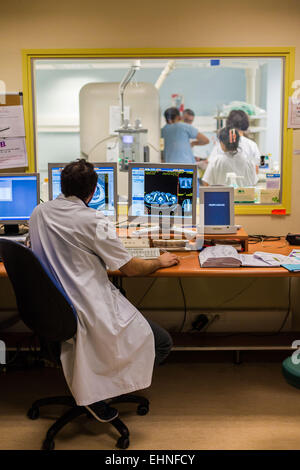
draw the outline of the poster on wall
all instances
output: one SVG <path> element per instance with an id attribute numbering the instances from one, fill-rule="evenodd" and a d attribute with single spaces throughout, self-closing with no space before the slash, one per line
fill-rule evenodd
<path id="1" fill-rule="evenodd" d="M 289 99 L 289 103 L 288 124 L 288 128 L 292 128 L 295 129 L 300 128 L 300 99 L 295 99 L 291 96 Z"/>
<path id="2" fill-rule="evenodd" d="M 22 167 L 26 167 L 28 164 L 25 139 L 25 130 L 23 109 L 23 105 L 17 105 L 13 106 L 0 106 L 0 169 L 6 169 Z"/>
<path id="3" fill-rule="evenodd" d="M 0 138 L 5 137 L 25 137 L 25 131 L 23 110 L 23 106 L 19 105 L 15 106 L 0 106 Z"/>
<path id="4" fill-rule="evenodd" d="M 25 167 L 28 165 L 26 147 L 25 141 L 25 137 L 9 137 L 5 138 L 0 138 L 0 169 L 14 168 L 21 167 Z"/>

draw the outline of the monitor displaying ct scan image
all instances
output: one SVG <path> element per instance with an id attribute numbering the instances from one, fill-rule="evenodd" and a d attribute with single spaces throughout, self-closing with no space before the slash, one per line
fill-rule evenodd
<path id="1" fill-rule="evenodd" d="M 164 218 L 168 217 L 178 221 L 188 220 L 191 224 L 195 224 L 197 187 L 197 174 L 195 165 L 145 164 L 134 163 L 129 165 L 129 195 L 130 217 L 145 217 Z"/>
<path id="2" fill-rule="evenodd" d="M 89 207 L 102 212 L 107 216 L 114 219 L 116 218 L 117 200 L 117 164 L 113 162 L 107 163 L 94 163 L 93 161 L 94 169 L 98 176 L 98 179 L 96 189 L 92 199 L 89 204 Z M 49 163 L 48 166 L 49 188 L 49 200 L 56 199 L 61 192 L 61 172 L 68 163 Z"/>

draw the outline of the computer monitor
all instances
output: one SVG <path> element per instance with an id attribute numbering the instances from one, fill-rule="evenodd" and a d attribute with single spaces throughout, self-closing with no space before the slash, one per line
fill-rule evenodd
<path id="1" fill-rule="evenodd" d="M 128 196 L 129 220 L 137 219 L 149 221 L 150 217 L 154 221 L 169 218 L 171 225 L 176 222 L 194 225 L 196 221 L 197 179 L 197 166 L 186 164 L 129 163 L 128 176 Z"/>
<path id="2" fill-rule="evenodd" d="M 199 189 L 200 215 L 200 226 L 204 226 L 204 233 L 236 233 L 236 228 L 234 224 L 234 187 L 216 186 L 201 186 Z"/>
<path id="3" fill-rule="evenodd" d="M 117 163 L 113 162 L 103 162 L 105 163 L 92 162 L 95 170 L 98 175 L 98 180 L 96 189 L 93 197 L 88 206 L 102 212 L 107 216 L 114 219 L 116 218 L 117 208 Z M 49 199 L 51 200 L 56 199 L 61 192 L 61 172 L 68 163 L 48 163 L 48 170 L 49 192 Z"/>
<path id="4" fill-rule="evenodd" d="M 0 224 L 4 224 L 4 235 L 16 235 L 20 234 L 19 228 L 19 224 L 23 224 L 28 222 L 34 209 L 40 201 L 40 194 L 39 173 L 26 173 L 6 174 L 2 173 L 0 176 Z"/>

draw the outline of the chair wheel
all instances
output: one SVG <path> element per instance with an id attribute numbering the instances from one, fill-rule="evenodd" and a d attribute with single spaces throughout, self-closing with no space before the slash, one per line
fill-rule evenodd
<path id="1" fill-rule="evenodd" d="M 116 445 L 117 448 L 123 449 L 127 449 L 129 446 L 129 438 L 127 437 L 120 437 L 117 442 Z"/>
<path id="2" fill-rule="evenodd" d="M 31 407 L 33 408 L 30 408 L 27 414 L 27 417 L 32 420 L 35 420 L 39 418 L 39 408 L 35 407 Z"/>
<path id="3" fill-rule="evenodd" d="M 42 446 L 42 450 L 50 451 L 54 450 L 55 446 L 55 442 L 52 440 L 45 439 Z"/>
<path id="4" fill-rule="evenodd" d="M 149 411 L 149 405 L 139 405 L 137 409 L 137 414 L 143 416 L 141 415 L 146 415 Z"/>

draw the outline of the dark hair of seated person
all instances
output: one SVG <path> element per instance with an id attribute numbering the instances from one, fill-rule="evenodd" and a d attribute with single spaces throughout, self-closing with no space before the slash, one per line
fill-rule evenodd
<path id="1" fill-rule="evenodd" d="M 247 113 L 242 110 L 231 110 L 227 118 L 226 123 L 226 127 L 231 128 L 235 128 L 241 131 L 246 131 L 249 127 L 249 119 Z"/>
<path id="2" fill-rule="evenodd" d="M 84 201 L 94 192 L 97 184 L 98 177 L 95 171 L 92 163 L 88 162 L 84 159 L 79 159 L 76 161 L 72 162 L 65 166 L 61 173 L 61 189 L 63 194 L 67 197 L 71 196 L 75 196 Z"/>

